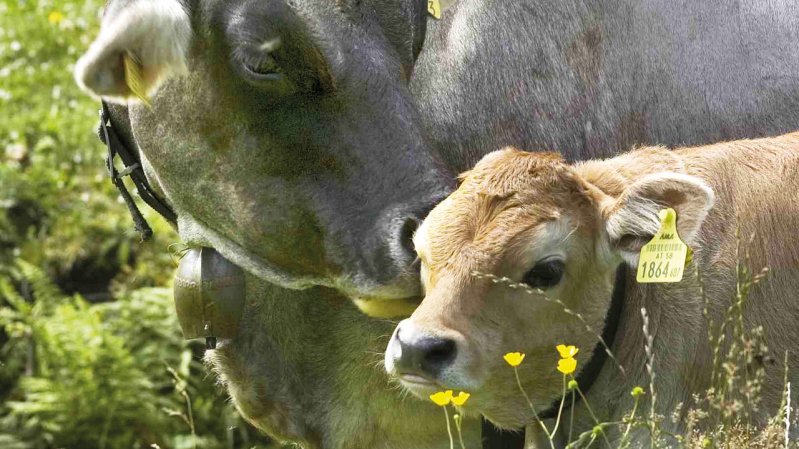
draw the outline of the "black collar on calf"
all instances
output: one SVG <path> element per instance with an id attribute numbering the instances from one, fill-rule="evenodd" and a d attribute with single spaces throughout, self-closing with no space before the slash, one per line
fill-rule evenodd
<path id="1" fill-rule="evenodd" d="M 141 234 L 143 240 L 147 240 L 152 236 L 153 232 L 146 220 L 139 210 L 123 181 L 124 176 L 129 176 L 135 185 L 138 193 L 142 200 L 172 224 L 177 222 L 177 217 L 173 210 L 155 193 L 147 180 L 137 152 L 130 149 L 123 143 L 113 126 L 107 104 L 103 101 L 100 112 L 100 124 L 98 130 L 98 138 L 108 147 L 108 155 L 106 159 L 106 164 L 110 178 L 119 191 L 127 206 L 133 218 L 136 230 Z M 119 172 L 116 168 L 115 160 L 118 155 L 125 168 Z"/>
<path id="2" fill-rule="evenodd" d="M 604 328 L 601 336 L 608 347 L 612 349 L 616 335 L 626 293 L 626 285 L 628 270 L 626 264 L 621 264 L 617 270 L 612 294 L 611 303 L 606 316 Z M 482 449 L 524 449 L 525 433 L 524 429 L 514 432 L 502 432 L 483 418 L 482 423 Z M 608 355 L 603 344 L 599 341 L 594 349 L 592 356 L 575 378 L 583 393 L 587 394 L 597 378 L 607 359 Z M 540 419 L 553 419 L 557 417 L 561 401 L 557 400 L 546 410 L 539 414 Z M 564 412 L 571 404 L 567 400 L 564 406 Z M 578 395 L 575 400 L 575 404 L 582 399 Z"/>

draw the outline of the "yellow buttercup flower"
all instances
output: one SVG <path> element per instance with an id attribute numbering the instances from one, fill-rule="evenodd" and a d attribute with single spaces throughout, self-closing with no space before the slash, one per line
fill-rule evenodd
<path id="1" fill-rule="evenodd" d="M 431 400 L 437 405 L 443 407 L 447 405 L 451 402 L 453 398 L 453 394 L 452 390 L 446 390 L 448 391 L 443 391 L 435 393 L 429 396 Z"/>
<path id="2" fill-rule="evenodd" d="M 64 20 L 64 14 L 59 11 L 52 11 L 48 16 L 48 21 L 52 24 L 57 24 Z"/>
<path id="3" fill-rule="evenodd" d="M 559 360 L 557 368 L 559 371 L 565 375 L 571 374 L 575 371 L 577 364 L 577 360 L 571 357 L 569 358 L 564 358 Z"/>
<path id="4" fill-rule="evenodd" d="M 466 403 L 470 396 L 470 394 L 465 392 L 460 392 L 457 396 L 453 396 L 451 400 L 454 405 L 457 406 L 462 406 Z"/>
<path id="5" fill-rule="evenodd" d="M 504 359 L 510 366 L 515 367 L 519 366 L 525 358 L 525 354 L 518 352 L 514 352 L 512 353 L 508 353 L 504 355 Z"/>
<path id="6" fill-rule="evenodd" d="M 562 359 L 572 358 L 580 351 L 576 346 L 560 344 L 560 345 L 555 346 Z"/>

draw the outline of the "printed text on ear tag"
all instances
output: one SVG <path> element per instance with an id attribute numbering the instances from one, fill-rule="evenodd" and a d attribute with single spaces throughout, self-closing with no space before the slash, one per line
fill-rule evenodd
<path id="1" fill-rule="evenodd" d="M 126 52 L 123 56 L 124 71 L 126 84 L 135 97 L 139 98 L 145 105 L 150 106 L 149 100 L 147 94 L 144 81 L 142 65 L 134 55 L 128 52 Z"/>
<path id="2" fill-rule="evenodd" d="M 688 246 L 680 240 L 676 227 L 677 214 L 673 209 L 669 208 L 660 211 L 659 216 L 661 224 L 658 232 L 651 241 L 644 245 L 640 252 L 637 276 L 638 283 L 670 283 L 679 282 L 682 278 L 689 250 Z"/>
<path id="3" fill-rule="evenodd" d="M 436 19 L 440 19 L 442 10 L 441 7 L 440 0 L 428 0 L 428 11 L 430 15 Z"/>

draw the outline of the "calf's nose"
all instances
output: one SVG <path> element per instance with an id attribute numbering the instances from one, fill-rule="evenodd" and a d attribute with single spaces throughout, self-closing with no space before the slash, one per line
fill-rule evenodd
<path id="1" fill-rule="evenodd" d="M 421 336 L 407 335 L 411 332 L 403 333 L 402 327 L 398 327 L 394 337 L 399 348 L 398 355 L 394 362 L 396 371 L 401 374 L 415 374 L 431 378 L 437 378 L 443 370 L 453 364 L 457 353 L 457 346 L 455 340 L 434 336 Z"/>

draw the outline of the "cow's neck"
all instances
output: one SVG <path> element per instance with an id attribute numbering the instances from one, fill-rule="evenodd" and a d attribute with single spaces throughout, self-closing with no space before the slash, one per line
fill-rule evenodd
<path id="1" fill-rule="evenodd" d="M 444 414 L 435 405 L 404 396 L 400 388 L 392 388 L 382 365 L 382 354 L 394 323 L 372 319 L 362 314 L 345 298 L 327 289 L 316 289 L 300 291 L 281 289 L 249 275 L 247 279 L 248 300 L 238 335 L 234 341 L 221 341 L 218 350 L 208 352 L 206 359 L 227 385 L 237 407 L 261 430 L 285 440 L 299 442 L 309 449 L 443 449 L 449 446 Z M 478 447 L 480 423 L 472 418 L 464 422 L 464 436 L 468 447 Z M 256 353 L 264 355 L 256 361 L 251 356 Z"/>

